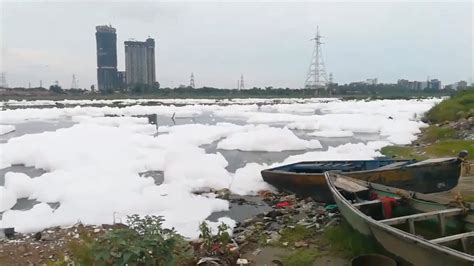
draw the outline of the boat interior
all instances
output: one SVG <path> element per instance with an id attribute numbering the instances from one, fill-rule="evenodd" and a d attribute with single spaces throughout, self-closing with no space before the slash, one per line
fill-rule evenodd
<path id="1" fill-rule="evenodd" d="M 414 199 L 410 199 L 404 196 L 394 195 L 388 196 L 382 192 L 373 190 L 366 186 L 349 178 L 337 175 L 332 181 L 337 190 L 358 209 L 366 215 L 386 225 L 392 226 L 433 243 L 443 245 L 470 255 L 474 255 L 474 232 L 466 228 L 466 223 L 462 218 L 469 212 L 474 216 L 474 210 L 466 210 L 462 205 L 444 206 L 432 211 L 422 211 L 413 204 Z M 440 205 L 433 202 L 418 200 L 417 204 L 434 205 Z"/>
<path id="2" fill-rule="evenodd" d="M 305 162 L 297 163 L 283 166 L 272 169 L 275 170 L 285 171 L 299 173 L 323 173 L 327 171 L 340 171 L 344 172 L 357 171 L 364 171 L 378 169 L 380 170 L 393 168 L 400 167 L 417 162 L 416 160 L 396 160 L 385 159 L 381 160 L 371 160 L 349 161 L 327 161 Z"/>

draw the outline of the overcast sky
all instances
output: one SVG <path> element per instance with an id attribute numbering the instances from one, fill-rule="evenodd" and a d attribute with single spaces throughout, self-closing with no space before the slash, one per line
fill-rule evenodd
<path id="1" fill-rule="evenodd" d="M 452 3 L 359 3 L 355 2 L 335 3 L 326 2 L 306 3 L 246 3 L 230 2 L 131 3 L 80 2 L 70 3 L 1 3 L 1 39 L 2 50 L 0 71 L 6 72 L 8 86 L 38 86 L 40 79 L 45 87 L 57 80 L 63 87 L 70 88 L 73 73 L 79 81 L 79 86 L 89 88 L 91 84 L 96 84 L 96 58 L 95 25 L 110 24 L 117 29 L 118 70 L 124 70 L 124 49 L 123 42 L 131 38 L 142 41 L 149 36 L 155 38 L 157 79 L 163 87 L 189 84 L 189 75 L 194 72 L 196 86 L 235 88 L 241 73 L 245 76 L 246 87 L 262 87 L 266 86 L 298 88 L 304 85 L 313 47 L 312 38 L 318 25 L 324 38 L 323 55 L 327 71 L 333 73 L 335 82 L 342 83 L 377 78 L 382 82 L 395 82 L 399 79 L 424 80 L 428 77 L 440 79 L 446 84 L 461 80 L 471 81 L 473 74 L 473 5 L 471 1 Z"/>

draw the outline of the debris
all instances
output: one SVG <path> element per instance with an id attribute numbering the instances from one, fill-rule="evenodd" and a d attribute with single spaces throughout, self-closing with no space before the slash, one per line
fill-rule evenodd
<path id="1" fill-rule="evenodd" d="M 295 247 L 298 248 L 304 247 L 308 247 L 309 245 L 306 241 L 302 240 L 303 241 L 296 241 L 294 244 Z"/>
<path id="2" fill-rule="evenodd" d="M 284 202 L 280 202 L 276 204 L 276 207 L 279 208 L 289 207 L 290 205 L 291 204 L 287 201 L 282 201 Z"/>
<path id="3" fill-rule="evenodd" d="M 236 264 L 239 265 L 245 265 L 249 264 L 249 261 L 246 259 L 238 258 Z"/>
<path id="4" fill-rule="evenodd" d="M 10 228 L 0 228 L 0 239 L 6 238 L 11 239 L 14 237 L 15 232 L 13 227 L 8 227 Z"/>
<path id="5" fill-rule="evenodd" d="M 197 263 L 197 265 L 200 265 L 205 263 L 211 265 L 221 265 L 221 260 L 217 258 L 209 257 L 203 257 L 205 258 L 201 258 Z"/>
<path id="6" fill-rule="evenodd" d="M 257 248 L 253 253 L 252 251 L 252 255 L 256 256 L 263 250 L 261 248 Z"/>

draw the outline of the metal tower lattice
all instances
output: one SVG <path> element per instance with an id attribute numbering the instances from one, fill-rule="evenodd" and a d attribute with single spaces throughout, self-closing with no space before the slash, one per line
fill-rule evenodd
<path id="1" fill-rule="evenodd" d="M 244 77 L 242 73 L 241 75 L 240 84 L 239 85 L 239 89 L 245 89 L 244 81 Z"/>
<path id="2" fill-rule="evenodd" d="M 308 71 L 307 77 L 305 83 L 305 87 L 314 89 L 323 88 L 327 86 L 328 82 L 328 78 L 326 72 L 322 54 L 321 44 L 322 44 L 321 40 L 322 36 L 319 33 L 319 27 L 318 25 L 315 38 L 311 39 L 315 41 L 315 45 L 313 50 L 311 62 Z"/>
<path id="3" fill-rule="evenodd" d="M 190 83 L 189 87 L 194 88 L 195 88 L 195 84 L 193 72 L 192 74 L 191 72 Z"/>
<path id="4" fill-rule="evenodd" d="M 77 89 L 78 87 L 77 81 L 74 73 L 72 76 L 71 90 L 72 89 Z"/>
<path id="5" fill-rule="evenodd" d="M 8 88 L 8 85 L 6 79 L 6 74 L 3 72 L 1 72 L 0 75 L 0 88 Z"/>

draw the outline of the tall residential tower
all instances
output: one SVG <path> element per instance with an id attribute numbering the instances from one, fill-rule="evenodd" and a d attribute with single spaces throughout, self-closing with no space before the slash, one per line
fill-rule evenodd
<path id="1" fill-rule="evenodd" d="M 117 52 L 116 41 L 117 43 L 116 29 L 110 26 L 105 25 L 103 26 L 96 26 L 96 33 L 97 55 L 97 69 L 98 89 L 101 91 L 108 91 L 116 89 L 117 75 Z"/>
<path id="2" fill-rule="evenodd" d="M 148 38 L 145 42 L 133 41 L 125 41 L 125 56 L 126 78 L 127 84 L 145 84 L 152 85 L 156 82 L 155 65 L 155 42 L 153 38 Z"/>

